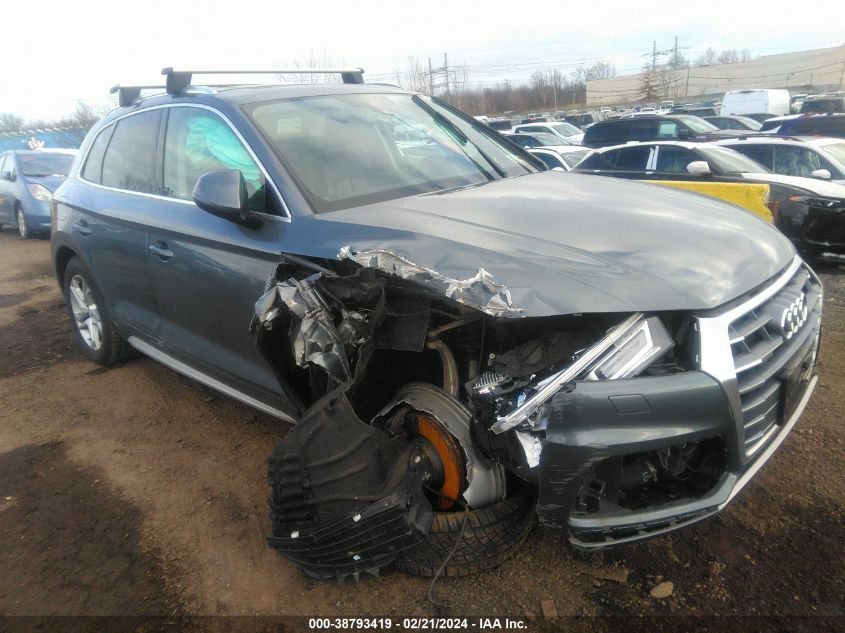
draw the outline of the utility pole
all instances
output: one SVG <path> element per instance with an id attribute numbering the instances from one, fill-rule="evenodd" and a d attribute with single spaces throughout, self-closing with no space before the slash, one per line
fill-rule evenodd
<path id="1" fill-rule="evenodd" d="M 657 40 L 653 41 L 653 51 L 652 55 L 653 59 L 652 68 L 652 72 L 656 72 L 656 60 L 657 56 L 656 45 L 656 41 Z"/>
<path id="2" fill-rule="evenodd" d="M 674 47 L 673 67 L 676 71 L 678 68 L 678 37 L 676 34 L 675 38 Z"/>
<path id="3" fill-rule="evenodd" d="M 429 90 L 429 95 L 434 97 L 433 79 L 432 66 L 431 62 L 431 58 L 429 56 L 428 61 L 428 68 Z"/>
<path id="4" fill-rule="evenodd" d="M 444 68 L 445 80 L 446 100 L 449 101 L 450 97 L 449 78 L 448 57 L 447 53 L 444 53 Z"/>

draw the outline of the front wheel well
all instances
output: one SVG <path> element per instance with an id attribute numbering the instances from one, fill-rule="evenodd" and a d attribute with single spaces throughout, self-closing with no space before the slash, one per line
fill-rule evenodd
<path id="1" fill-rule="evenodd" d="M 72 258 L 76 257 L 76 253 L 70 248 L 66 246 L 58 248 L 54 257 L 55 270 L 59 284 L 63 290 L 65 272 L 68 264 Z"/>

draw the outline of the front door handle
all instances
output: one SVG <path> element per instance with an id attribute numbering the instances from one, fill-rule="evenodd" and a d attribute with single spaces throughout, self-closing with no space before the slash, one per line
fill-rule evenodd
<path id="1" fill-rule="evenodd" d="M 79 233 L 84 236 L 90 235 L 92 233 L 92 229 L 88 225 L 86 220 L 83 219 L 78 222 L 73 224 L 73 229 Z"/>
<path id="2" fill-rule="evenodd" d="M 166 243 L 162 241 L 158 241 L 149 245 L 149 251 L 158 257 L 162 260 L 168 260 L 174 257 L 173 252 L 169 249 Z"/>

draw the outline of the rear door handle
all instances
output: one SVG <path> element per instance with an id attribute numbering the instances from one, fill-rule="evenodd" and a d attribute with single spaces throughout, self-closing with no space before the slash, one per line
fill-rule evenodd
<path id="1" fill-rule="evenodd" d="M 87 221 L 83 219 L 73 225 L 73 229 L 79 233 L 84 236 L 92 234 L 92 229 L 88 225 Z"/>
<path id="2" fill-rule="evenodd" d="M 149 245 L 149 251 L 158 257 L 162 260 L 168 260 L 174 257 L 173 252 L 169 249 L 166 243 L 162 241 L 158 241 Z"/>

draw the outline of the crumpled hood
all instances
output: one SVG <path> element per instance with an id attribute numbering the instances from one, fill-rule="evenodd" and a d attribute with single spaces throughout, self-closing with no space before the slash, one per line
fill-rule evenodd
<path id="1" fill-rule="evenodd" d="M 564 172 L 545 172 L 445 193 L 417 196 L 315 216 L 311 228 L 297 218 L 291 226 L 321 235 L 317 251 L 324 257 L 348 257 L 367 265 L 427 283 L 441 293 L 499 316 L 547 316 L 555 314 L 710 309 L 757 287 L 781 271 L 794 257 L 794 248 L 775 228 L 741 209 L 704 196 L 618 179 Z M 485 310 L 484 298 L 495 298 L 495 309 Z"/>

